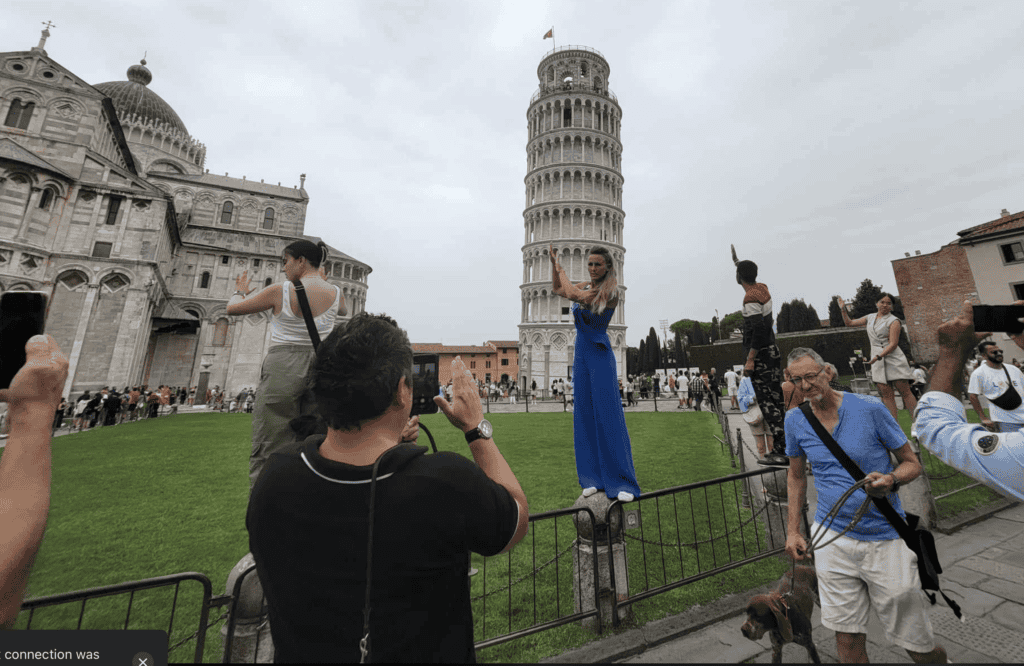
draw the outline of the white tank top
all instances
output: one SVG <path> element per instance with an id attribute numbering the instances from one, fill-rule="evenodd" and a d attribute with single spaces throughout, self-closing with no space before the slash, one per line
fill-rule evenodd
<path id="1" fill-rule="evenodd" d="M 298 316 L 290 309 L 290 292 L 295 286 L 287 280 L 282 283 L 282 306 L 280 314 L 272 316 L 270 345 L 283 344 L 306 344 L 312 346 L 312 342 L 300 309 Z M 337 291 L 335 300 L 330 307 L 319 316 L 314 316 L 314 323 L 322 341 L 332 331 L 336 321 L 340 303 L 341 295 L 341 287 L 333 286 Z"/>

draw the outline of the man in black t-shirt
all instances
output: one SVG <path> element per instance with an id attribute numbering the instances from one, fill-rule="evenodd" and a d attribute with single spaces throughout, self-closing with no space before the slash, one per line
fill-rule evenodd
<path id="1" fill-rule="evenodd" d="M 418 417 L 409 418 L 412 404 L 412 349 L 406 334 L 388 317 L 360 314 L 328 336 L 320 346 L 310 376 L 320 415 L 327 424 L 328 434 L 309 437 L 298 448 L 272 455 L 252 490 L 246 520 L 250 545 L 268 604 L 276 662 L 354 662 L 359 660 L 367 579 L 368 514 L 373 511 L 371 602 L 369 625 L 369 661 L 475 662 L 468 578 L 471 551 L 487 556 L 508 551 L 526 535 L 529 514 L 525 494 L 491 437 L 491 424 L 484 420 L 476 386 L 460 357 L 452 362 L 453 394 L 451 403 L 439 396 L 434 399 L 451 423 L 464 432 L 475 463 L 456 452 L 430 454 L 412 442 L 418 432 Z M 375 496 L 372 508 L 369 491 L 377 462 Z"/>

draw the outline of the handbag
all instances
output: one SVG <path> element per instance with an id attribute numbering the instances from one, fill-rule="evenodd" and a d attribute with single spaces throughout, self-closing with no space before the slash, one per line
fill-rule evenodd
<path id="1" fill-rule="evenodd" d="M 314 415 L 305 415 L 291 420 L 289 424 L 298 441 L 302 441 L 313 435 L 327 435 L 327 429 L 326 422 Z M 321 340 L 315 324 L 304 286 L 298 278 L 293 283 L 303 316 L 314 350 L 318 348 Z"/>
<path id="2" fill-rule="evenodd" d="M 1003 368 L 1008 381 L 1008 388 L 1004 393 L 996 398 L 988 398 L 989 402 L 1004 410 L 1011 411 L 1019 407 L 1022 403 L 1022 399 L 1020 395 L 1014 387 L 1006 366 L 1004 363 Z"/>
<path id="3" fill-rule="evenodd" d="M 742 414 L 742 418 L 748 425 L 755 426 L 759 424 L 763 421 L 763 414 L 757 404 L 750 406 L 750 409 Z"/>
<path id="4" fill-rule="evenodd" d="M 895 529 L 906 544 L 917 556 L 918 571 L 922 588 L 932 605 L 936 605 L 936 595 L 928 590 L 934 590 L 943 597 L 958 619 L 965 622 L 959 605 L 941 591 L 938 576 L 942 571 L 932 533 L 919 526 L 919 516 L 907 512 L 905 522 L 885 497 L 871 497 L 876 507 Z M 809 402 L 805 402 L 798 407 L 821 440 L 856 482 L 866 477 L 859 467 L 846 453 L 824 427 L 813 413 Z"/>

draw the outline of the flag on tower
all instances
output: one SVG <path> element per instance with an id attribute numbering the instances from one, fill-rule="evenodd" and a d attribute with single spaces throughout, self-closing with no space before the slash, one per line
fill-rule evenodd
<path id="1" fill-rule="evenodd" d="M 543 39 L 552 38 L 553 40 L 553 28 L 552 28 L 544 35 Z"/>

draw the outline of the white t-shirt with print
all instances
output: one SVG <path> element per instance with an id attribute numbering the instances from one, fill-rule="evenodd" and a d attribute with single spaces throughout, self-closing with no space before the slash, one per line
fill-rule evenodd
<path id="1" fill-rule="evenodd" d="M 738 375 L 734 371 L 730 370 L 723 374 L 727 382 L 727 389 L 733 389 L 737 388 L 738 382 Z"/>
<path id="2" fill-rule="evenodd" d="M 989 401 L 1002 395 L 1008 389 L 1007 375 L 1002 368 L 998 369 L 991 368 L 988 364 L 983 362 L 971 373 L 968 389 L 969 393 L 985 396 Z M 989 417 L 992 421 L 1010 423 L 1024 423 L 1024 402 L 1013 411 L 1004 410 L 989 402 Z M 1004 363 L 1003 367 L 1007 370 L 1017 393 L 1024 398 L 1024 373 L 1011 364 Z"/>

